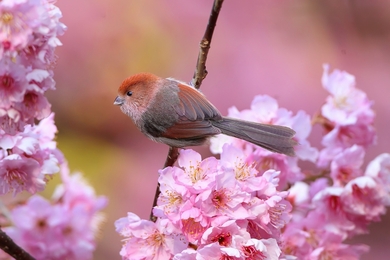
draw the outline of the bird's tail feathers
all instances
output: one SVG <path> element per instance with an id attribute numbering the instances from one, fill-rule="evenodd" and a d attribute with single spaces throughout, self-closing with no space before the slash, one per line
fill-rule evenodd
<path id="1" fill-rule="evenodd" d="M 230 118 L 224 117 L 223 120 L 217 121 L 213 121 L 212 124 L 216 127 L 220 129 L 222 133 L 234 137 L 239 138 L 257 145 L 262 147 L 273 152 L 284 154 L 291 156 L 295 156 L 294 146 L 298 144 L 294 139 L 292 139 L 296 132 L 290 128 L 283 126 L 262 124 L 253 122 Z"/>

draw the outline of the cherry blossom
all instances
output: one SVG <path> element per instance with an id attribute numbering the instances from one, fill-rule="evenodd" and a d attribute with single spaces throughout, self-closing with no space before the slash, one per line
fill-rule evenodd
<path id="1" fill-rule="evenodd" d="M 142 220 L 137 216 L 135 214 L 129 213 L 127 218 L 123 218 L 117 221 L 116 224 L 117 231 L 124 236 L 127 237 L 120 253 L 123 259 L 170 259 L 173 255 L 182 251 L 187 247 L 188 243 L 184 236 L 180 234 L 170 222 L 166 219 L 160 219 L 155 223 L 150 221 Z"/>
<path id="2" fill-rule="evenodd" d="M 93 188 L 86 184 L 82 177 L 77 175 L 68 176 L 70 181 L 63 185 L 57 187 L 53 201 L 49 201 L 38 195 L 34 195 L 28 199 L 25 205 L 15 207 L 11 212 L 11 214 L 14 226 L 4 228 L 8 235 L 34 257 L 38 259 L 92 259 L 92 253 L 95 248 L 95 235 L 103 219 L 102 215 L 99 213 L 106 205 L 107 199 L 103 197 L 97 197 L 94 193 Z"/>

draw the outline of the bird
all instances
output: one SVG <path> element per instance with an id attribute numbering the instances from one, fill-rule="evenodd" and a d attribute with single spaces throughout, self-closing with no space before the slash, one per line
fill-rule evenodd
<path id="1" fill-rule="evenodd" d="M 200 91 L 189 85 L 173 78 L 162 78 L 150 73 L 139 73 L 125 79 L 119 87 L 117 96 L 113 104 L 119 106 L 122 112 L 131 118 L 140 131 L 153 141 L 160 142 L 172 147 L 181 148 L 202 145 L 211 137 L 219 134 L 223 134 L 244 140 L 273 152 L 291 156 L 295 155 L 294 147 L 298 144 L 294 137 L 295 131 L 289 127 L 276 125 L 265 124 L 222 116 L 218 110 Z"/>

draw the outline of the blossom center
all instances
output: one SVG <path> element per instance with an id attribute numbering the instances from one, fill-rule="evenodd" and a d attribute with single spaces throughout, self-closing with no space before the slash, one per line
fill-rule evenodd
<path id="1" fill-rule="evenodd" d="M 269 209 L 270 221 L 271 224 L 276 228 L 282 228 L 285 224 L 281 216 L 282 216 L 285 209 L 285 205 L 283 204 L 278 204 L 273 207 Z"/>
<path id="2" fill-rule="evenodd" d="M 262 171 L 260 172 L 266 171 L 270 169 L 277 169 L 277 165 L 274 159 L 272 158 L 266 157 L 261 160 L 261 163 L 258 164 L 258 169 L 256 170 Z"/>
<path id="3" fill-rule="evenodd" d="M 24 98 L 24 102 L 26 106 L 26 107 L 31 108 L 33 108 L 35 103 L 37 103 L 38 98 L 37 94 L 30 92 L 26 94 L 25 94 Z"/>
<path id="4" fill-rule="evenodd" d="M 334 99 L 334 103 L 335 107 L 339 108 L 340 109 L 344 109 L 348 107 L 347 104 L 347 97 L 345 96 L 340 96 L 342 97 L 338 97 Z"/>
<path id="5" fill-rule="evenodd" d="M 199 162 L 197 166 L 191 166 L 190 165 L 188 174 L 190 179 L 193 184 L 198 182 L 199 181 L 204 179 L 205 177 L 205 175 L 203 170 L 200 166 L 199 168 Z"/>
<path id="6" fill-rule="evenodd" d="M 224 189 L 220 189 L 222 190 L 214 190 L 212 194 L 212 201 L 215 207 L 218 208 L 222 208 L 226 207 L 226 205 L 230 200 L 229 196 L 226 194 L 226 190 Z"/>
<path id="7" fill-rule="evenodd" d="M 231 256 L 224 254 L 222 254 L 219 259 L 220 260 L 234 260 L 238 258 Z"/>
<path id="8" fill-rule="evenodd" d="M 354 197 L 356 197 L 361 200 L 364 200 L 364 198 L 369 198 L 368 196 L 368 192 L 365 190 L 360 188 L 358 185 L 354 184 L 353 186 L 352 184 L 352 193 Z"/>
<path id="9" fill-rule="evenodd" d="M 2 85 L 5 88 L 9 88 L 7 89 L 11 88 L 14 82 L 14 79 L 8 75 L 2 75 L 4 76 L 0 76 L 0 81 Z"/>
<path id="10" fill-rule="evenodd" d="M 164 210 L 166 213 L 170 213 L 171 212 L 171 208 L 175 208 L 177 206 L 181 204 L 183 199 L 182 199 L 181 195 L 174 191 L 169 191 L 169 189 L 166 193 L 167 200 L 165 199 L 163 199 L 163 202 L 167 202 L 168 203 L 164 206 Z"/>
<path id="11" fill-rule="evenodd" d="M 339 171 L 339 175 L 337 176 L 340 181 L 341 182 L 345 184 L 346 183 L 351 179 L 353 173 L 352 169 L 351 169 L 347 167 L 341 167 Z"/>
<path id="12" fill-rule="evenodd" d="M 340 198 L 337 196 L 330 196 L 329 200 L 328 204 L 329 202 L 329 207 L 333 210 L 335 211 L 340 208 L 341 204 L 340 206 Z"/>
<path id="13" fill-rule="evenodd" d="M 309 235 L 306 240 L 308 244 L 312 246 L 313 247 L 317 247 L 319 243 L 319 240 L 316 233 L 315 234 L 315 230 L 311 230 L 313 229 L 307 231 L 307 232 Z"/>
<path id="14" fill-rule="evenodd" d="M 168 192 L 169 200 L 169 204 L 173 205 L 180 204 L 182 202 L 182 198 L 178 193 L 174 192 Z"/>
<path id="15" fill-rule="evenodd" d="M 150 245 L 155 247 L 159 247 L 164 243 L 165 239 L 164 235 L 159 232 L 156 230 L 152 235 L 147 238 L 146 242 Z"/>
<path id="16" fill-rule="evenodd" d="M 187 234 L 196 239 L 202 235 L 205 229 L 200 223 L 200 222 L 195 221 L 195 219 L 193 218 L 189 218 L 187 219 L 183 219 L 182 222 L 182 229 L 185 234 Z"/>
<path id="17" fill-rule="evenodd" d="M 252 220 L 248 220 L 248 225 L 247 230 L 251 236 L 251 238 L 262 239 L 261 233 L 262 231 L 258 225 Z"/>
<path id="18" fill-rule="evenodd" d="M 46 219 L 38 219 L 36 223 L 36 225 L 38 228 L 38 229 L 42 230 L 46 228 L 47 226 L 47 224 Z"/>
<path id="19" fill-rule="evenodd" d="M 15 169 L 9 169 L 7 172 L 6 170 L 5 179 L 8 184 L 8 185 L 12 185 L 13 182 L 16 182 L 18 185 L 23 186 L 25 185 L 26 180 L 26 176 L 27 176 L 26 172 Z"/>
<path id="20" fill-rule="evenodd" d="M 245 259 L 252 260 L 262 260 L 266 259 L 266 256 L 261 252 L 255 248 L 256 247 L 252 245 L 250 246 L 243 246 L 242 248 L 243 254 L 244 252 Z"/>
<path id="21" fill-rule="evenodd" d="M 211 240 L 213 242 L 218 242 L 221 246 L 225 246 L 226 247 L 230 245 L 232 240 L 231 234 L 229 233 L 222 233 L 220 234 Z"/>
<path id="22" fill-rule="evenodd" d="M 11 13 L 7 12 L 6 12 L 2 14 L 0 20 L 1 18 L 1 20 L 4 24 L 8 24 L 11 23 L 14 17 Z"/>
<path id="23" fill-rule="evenodd" d="M 250 177 L 250 174 L 252 167 L 253 169 L 252 165 L 248 165 L 244 163 L 243 163 L 241 159 L 238 159 L 235 164 L 235 178 L 238 180 L 243 181 Z"/>
<path id="24" fill-rule="evenodd" d="M 62 230 L 64 231 L 62 231 L 65 236 L 68 236 L 73 233 L 73 228 L 69 226 L 66 227 Z"/>

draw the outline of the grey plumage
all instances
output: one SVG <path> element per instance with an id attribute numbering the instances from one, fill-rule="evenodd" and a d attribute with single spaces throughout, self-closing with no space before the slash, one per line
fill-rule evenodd
<path id="1" fill-rule="evenodd" d="M 275 125 L 268 125 L 231 118 L 223 117 L 215 106 L 206 99 L 202 93 L 182 82 L 172 79 L 163 79 L 148 73 L 141 73 L 126 79 L 118 89 L 118 96 L 113 104 L 121 106 L 121 110 L 132 119 L 142 133 L 154 141 L 161 142 L 173 147 L 181 147 L 201 145 L 207 141 L 210 137 L 221 133 L 248 141 L 271 151 L 288 155 L 294 156 L 294 146 L 298 144 L 293 138 L 295 131 L 287 127 Z"/>
<path id="2" fill-rule="evenodd" d="M 239 138 L 252 143 L 274 152 L 285 154 L 291 156 L 295 156 L 294 147 L 298 143 L 291 138 L 295 135 L 295 131 L 287 127 L 275 125 L 269 125 L 246 121 L 232 118 L 225 117 L 221 120 L 217 121 L 211 121 L 211 124 L 217 128 L 219 128 L 223 134 Z"/>

